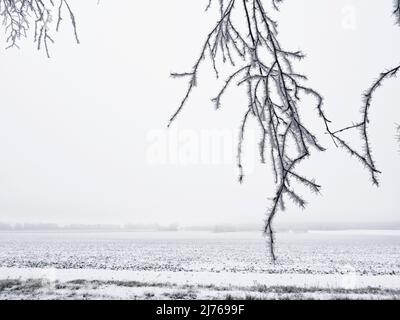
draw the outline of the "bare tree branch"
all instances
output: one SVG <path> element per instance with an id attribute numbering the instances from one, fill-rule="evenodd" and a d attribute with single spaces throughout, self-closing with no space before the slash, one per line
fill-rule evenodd
<path id="1" fill-rule="evenodd" d="M 58 32 L 65 11 L 68 15 L 72 25 L 76 42 L 79 43 L 76 21 L 72 10 L 67 0 L 58 0 L 57 6 L 54 0 L 0 0 L 0 15 L 3 21 L 3 26 L 5 27 L 7 48 L 18 47 L 18 42 L 23 38 L 27 37 L 29 29 L 34 28 L 34 41 L 37 45 L 37 50 L 44 49 L 48 57 L 50 57 L 49 50 L 49 44 L 54 42 L 51 31 L 55 16 L 57 20 L 55 28 Z"/>
<path id="2" fill-rule="evenodd" d="M 318 115 L 335 144 L 345 146 L 354 154 L 358 155 L 330 129 L 330 123 L 323 109 L 323 98 L 317 91 L 304 85 L 307 77 L 293 72 L 293 61 L 305 58 L 301 52 L 283 50 L 279 42 L 276 22 L 272 20 L 261 0 L 219 0 L 220 18 L 208 34 L 191 72 L 171 75 L 175 77 L 189 77 L 188 88 L 179 107 L 170 119 L 169 126 L 182 111 L 196 85 L 200 66 L 206 57 L 210 59 L 217 77 L 219 76 L 218 62 L 221 57 L 224 64 L 229 64 L 236 69 L 226 80 L 225 84 L 213 101 L 217 109 L 221 107 L 221 100 L 231 84 L 235 83 L 239 86 L 246 85 L 248 104 L 240 127 L 238 153 L 239 182 L 244 180 L 244 172 L 241 158 L 245 127 L 250 117 L 255 118 L 260 128 L 261 134 L 259 153 L 262 162 L 266 163 L 266 154 L 270 155 L 270 163 L 275 179 L 276 191 L 264 225 L 264 231 L 269 240 L 271 256 L 275 261 L 273 221 L 278 211 L 285 209 L 285 201 L 289 199 L 301 208 L 305 208 L 306 202 L 298 193 L 293 185 L 302 185 L 317 193 L 322 189 L 315 181 L 296 172 L 296 166 L 309 157 L 313 148 L 319 151 L 325 150 L 319 143 L 317 138 L 301 119 L 302 96 L 309 95 L 315 98 Z M 238 9 L 244 21 L 234 21 L 233 14 Z M 278 9 L 279 0 L 272 0 L 272 9 Z M 237 67 L 235 60 L 243 60 L 242 66 Z M 208 3 L 207 10 L 211 7 L 213 0 Z"/>
<path id="3" fill-rule="evenodd" d="M 363 142 L 363 153 L 358 155 L 358 159 L 363 163 L 370 173 L 373 184 L 379 186 L 378 174 L 381 172 L 377 169 L 373 159 L 371 146 L 369 136 L 368 130 L 368 126 L 370 122 L 369 117 L 369 113 L 372 102 L 374 95 L 377 90 L 384 82 L 386 80 L 390 78 L 396 77 L 400 69 L 400 65 L 397 66 L 386 71 L 381 73 L 377 80 L 375 80 L 369 89 L 365 92 L 364 97 L 364 103 L 362 109 L 362 119 L 359 123 L 345 128 L 337 131 L 334 133 L 339 133 L 354 129 L 358 129 L 361 131 L 361 135 Z M 394 14 L 396 17 L 396 22 L 400 24 L 400 0 L 394 0 L 395 6 Z M 345 148 L 349 147 L 349 145 L 346 145 Z"/>

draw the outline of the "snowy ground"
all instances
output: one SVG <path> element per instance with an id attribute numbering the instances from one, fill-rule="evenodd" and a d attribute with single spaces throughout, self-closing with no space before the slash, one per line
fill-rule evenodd
<path id="1" fill-rule="evenodd" d="M 0 299 L 210 299 L 233 299 L 237 298 L 254 299 L 337 299 L 341 298 L 362 299 L 400 299 L 400 231 L 376 231 L 372 232 L 348 231 L 344 232 L 315 232 L 300 234 L 279 234 L 278 239 L 278 260 L 275 265 L 269 259 L 263 238 L 257 233 L 187 233 L 183 232 L 159 233 L 0 233 Z"/>

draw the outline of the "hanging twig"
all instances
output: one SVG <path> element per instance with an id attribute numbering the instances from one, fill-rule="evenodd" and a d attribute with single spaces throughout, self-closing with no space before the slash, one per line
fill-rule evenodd
<path id="1" fill-rule="evenodd" d="M 304 85 L 308 77 L 293 72 L 293 61 L 305 58 L 301 52 L 283 50 L 278 40 L 277 23 L 271 19 L 261 0 L 220 0 L 219 4 L 220 18 L 207 37 L 200 54 L 191 72 L 178 74 L 174 72 L 173 77 L 189 77 L 188 89 L 179 107 L 170 120 L 169 126 L 182 111 L 196 85 L 201 63 L 207 56 L 211 61 L 217 77 L 219 76 L 218 67 L 218 59 L 222 58 L 223 63 L 227 63 L 237 69 L 227 78 L 223 87 L 213 101 L 219 110 L 223 96 L 230 86 L 235 83 L 239 86 L 246 85 L 248 104 L 240 127 L 238 151 L 239 182 L 244 180 L 244 172 L 241 157 L 245 129 L 250 117 L 255 118 L 260 128 L 261 134 L 259 153 L 262 163 L 267 162 L 266 154 L 270 155 L 270 163 L 275 179 L 276 191 L 264 225 L 264 231 L 269 240 L 271 256 L 275 260 L 273 221 L 278 211 L 285 208 L 285 200 L 289 199 L 301 208 L 306 207 L 306 202 L 298 193 L 295 188 L 296 183 L 305 186 L 314 192 L 319 193 L 321 188 L 315 181 L 296 172 L 296 166 L 309 157 L 313 148 L 319 151 L 325 150 L 319 143 L 315 134 L 301 121 L 302 98 L 304 94 L 310 95 L 316 99 L 316 108 L 326 130 L 336 145 L 344 146 L 353 153 L 361 157 L 330 130 L 330 122 L 323 111 L 323 98 L 317 91 Z M 245 21 L 234 22 L 233 15 L 234 10 L 240 10 Z M 244 62 L 239 68 L 235 62 L 238 58 Z M 277 9 L 277 0 L 272 2 L 272 8 Z M 213 0 L 207 5 L 207 10 L 211 7 Z"/>
<path id="2" fill-rule="evenodd" d="M 361 135 L 363 142 L 363 151 L 361 160 L 369 171 L 370 173 L 373 184 L 379 186 L 378 175 L 380 172 L 376 167 L 372 154 L 372 150 L 369 137 L 368 126 L 370 122 L 369 117 L 369 113 L 372 102 L 374 95 L 379 87 L 384 83 L 384 81 L 390 78 L 396 77 L 400 69 L 400 65 L 383 72 L 382 72 L 378 78 L 364 94 L 364 101 L 362 109 L 362 120 L 358 124 L 347 127 L 336 132 L 339 133 L 354 129 L 357 129 L 361 131 Z M 395 9 L 393 13 L 396 17 L 396 22 L 400 24 L 400 0 L 395 0 Z"/>
<path id="3" fill-rule="evenodd" d="M 37 44 L 37 50 L 44 49 L 48 57 L 50 57 L 49 50 L 49 43 L 53 43 L 54 41 L 51 35 L 51 27 L 54 21 L 54 15 L 57 19 L 55 30 L 58 31 L 63 17 L 63 10 L 67 11 L 72 25 L 76 42 L 79 43 L 77 28 L 75 17 L 67 0 L 58 0 L 57 7 L 54 0 L 0 0 L 0 15 L 2 18 L 6 33 L 6 40 L 8 44 L 7 48 L 18 47 L 18 42 L 23 38 L 27 37 L 28 30 L 33 26 L 34 32 L 34 40 Z"/>

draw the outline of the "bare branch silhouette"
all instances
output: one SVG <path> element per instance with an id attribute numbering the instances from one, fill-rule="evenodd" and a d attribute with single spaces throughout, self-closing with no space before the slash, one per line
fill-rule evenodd
<path id="1" fill-rule="evenodd" d="M 374 81 L 372 85 L 364 94 L 364 103 L 362 109 L 362 119 L 359 123 L 337 131 L 337 133 L 344 132 L 353 129 L 360 129 L 364 146 L 363 157 L 362 161 L 366 166 L 370 173 L 373 184 L 379 186 L 378 174 L 381 172 L 377 169 L 373 159 L 371 146 L 369 137 L 368 128 L 370 122 L 369 117 L 370 106 L 371 107 L 374 95 L 379 87 L 381 87 L 387 79 L 396 77 L 400 69 L 400 65 L 397 66 L 386 71 L 381 73 L 379 77 Z M 393 13 L 396 17 L 396 22 L 400 24 L 400 0 L 395 0 L 395 9 Z"/>
<path id="2" fill-rule="evenodd" d="M 192 70 L 185 73 L 172 73 L 173 77 L 189 77 L 188 88 L 178 108 L 170 120 L 168 127 L 183 110 L 193 90 L 196 86 L 200 67 L 205 58 L 210 58 L 216 77 L 219 77 L 218 64 L 221 57 L 223 62 L 232 66 L 235 70 L 226 80 L 224 85 L 213 101 L 217 110 L 221 107 L 223 96 L 230 86 L 234 84 L 247 86 L 247 94 L 248 104 L 240 127 L 238 151 L 239 182 L 244 180 L 244 170 L 242 164 L 242 147 L 245 129 L 250 117 L 255 118 L 260 128 L 261 134 L 259 145 L 259 152 L 262 163 L 266 163 L 268 154 L 275 179 L 276 191 L 264 225 L 264 231 L 269 241 L 271 256 L 275 261 L 273 221 L 278 211 L 285 209 L 285 201 L 289 199 L 301 208 L 306 207 L 306 202 L 298 193 L 295 188 L 296 183 L 304 186 L 314 192 L 319 193 L 321 188 L 313 179 L 304 176 L 296 171 L 296 166 L 309 157 L 312 149 L 324 151 L 317 138 L 301 119 L 301 111 L 305 106 L 301 104 L 303 95 L 310 95 L 316 99 L 316 110 L 327 132 L 337 146 L 341 146 L 357 157 L 375 172 L 375 168 L 363 156 L 354 150 L 334 132 L 330 128 L 330 122 L 323 110 L 323 98 L 317 91 L 304 85 L 307 80 L 307 76 L 296 73 L 293 69 L 293 61 L 303 59 L 304 55 L 298 51 L 287 51 L 282 48 L 278 39 L 277 23 L 273 21 L 261 0 L 220 0 L 219 4 L 220 18 L 208 34 Z M 235 22 L 232 13 L 239 9 L 244 21 Z M 271 10 L 277 9 L 277 0 L 272 2 Z M 210 0 L 206 10 L 210 8 L 214 1 Z M 236 61 L 241 60 L 242 62 L 239 67 Z"/>
<path id="3" fill-rule="evenodd" d="M 37 45 L 38 50 L 42 49 L 43 47 L 48 57 L 50 57 L 49 50 L 49 44 L 54 42 L 51 32 L 52 28 L 52 24 L 55 24 L 55 30 L 58 31 L 62 22 L 64 13 L 68 15 L 73 28 L 75 40 L 79 44 L 76 21 L 74 14 L 67 0 L 58 0 L 57 3 L 53 0 L 0 0 L 0 15 L 2 18 L 6 33 L 6 40 L 8 44 L 7 48 L 18 47 L 18 43 L 21 39 L 26 37 L 30 28 L 34 28 L 34 41 Z"/>

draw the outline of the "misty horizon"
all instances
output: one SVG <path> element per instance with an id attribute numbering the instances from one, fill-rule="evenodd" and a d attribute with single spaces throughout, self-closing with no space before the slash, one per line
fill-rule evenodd
<path id="1" fill-rule="evenodd" d="M 227 223 L 213 224 L 200 224 L 182 225 L 177 223 L 161 224 L 156 222 L 145 224 L 138 223 L 114 224 L 82 224 L 78 223 L 68 224 L 46 223 L 47 222 L 35 223 L 6 223 L 0 221 L 0 231 L 49 231 L 53 230 L 62 231 L 133 231 L 202 231 L 225 232 L 255 231 L 262 232 L 260 225 L 256 223 L 238 224 Z M 368 223 L 316 223 L 316 222 L 297 224 L 296 225 L 284 223 L 277 224 L 277 231 L 304 230 L 350 230 L 354 229 L 361 230 L 400 230 L 400 221 L 396 221 L 390 223 L 386 222 Z"/>

